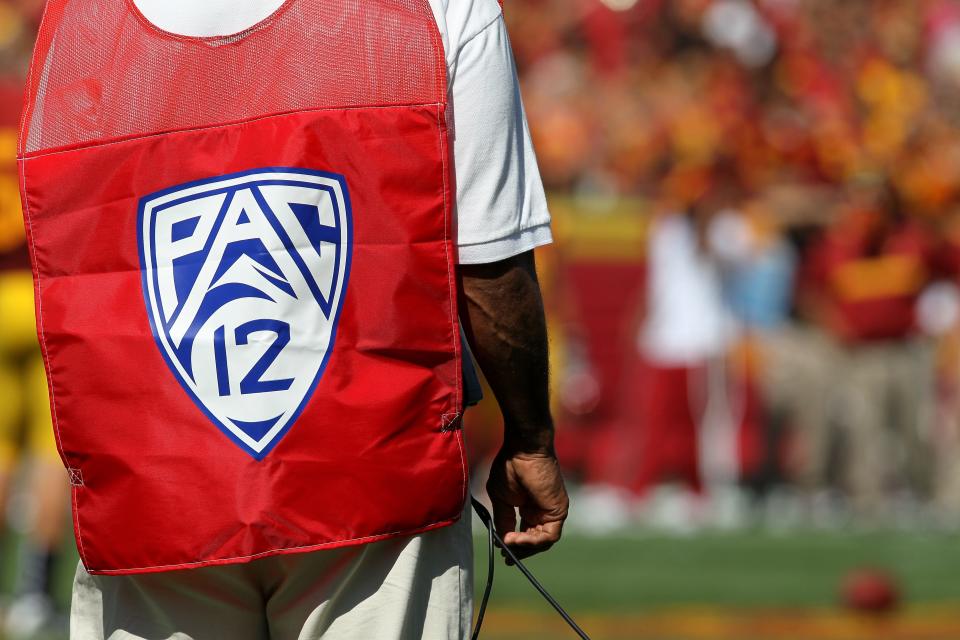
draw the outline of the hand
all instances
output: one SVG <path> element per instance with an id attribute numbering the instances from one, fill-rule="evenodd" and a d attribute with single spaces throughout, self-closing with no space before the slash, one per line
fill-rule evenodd
<path id="1" fill-rule="evenodd" d="M 518 558 L 524 558 L 549 549 L 560 539 L 563 524 L 567 516 L 569 501 L 557 459 L 553 453 L 523 453 L 501 450 L 494 460 L 487 486 L 487 491 L 493 507 L 493 521 L 497 532 Z M 516 507 L 520 511 L 520 525 L 517 531 Z"/>

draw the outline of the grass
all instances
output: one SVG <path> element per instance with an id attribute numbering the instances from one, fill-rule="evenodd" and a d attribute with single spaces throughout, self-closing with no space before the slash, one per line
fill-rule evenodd
<path id="1" fill-rule="evenodd" d="M 780 534 L 750 532 L 725 534 L 713 533 L 681 538 L 650 536 L 601 538 L 569 537 L 548 553 L 529 560 L 528 565 L 559 601 L 574 610 L 585 612 L 633 613 L 666 607 L 707 605 L 736 608 L 825 608 L 837 604 L 839 586 L 845 573 L 854 567 L 880 567 L 895 575 L 908 602 L 930 604 L 960 602 L 960 537 L 946 534 L 928 535 L 897 533 L 802 533 Z M 546 606 L 518 571 L 499 563 L 492 601 L 496 606 L 541 608 Z M 485 548 L 477 547 L 477 589 L 485 576 Z"/>
<path id="2" fill-rule="evenodd" d="M 528 565 L 551 592 L 597 640 L 960 640 L 960 537 L 883 532 L 857 534 L 740 532 L 727 534 L 713 533 L 681 538 L 653 536 L 598 538 L 568 537 L 548 553 L 528 560 Z M 487 640 L 552 640 L 575 637 L 517 571 L 498 562 L 490 615 L 482 636 Z M 906 605 L 898 615 L 875 619 L 845 613 L 839 605 L 839 590 L 845 574 L 852 569 L 865 566 L 882 568 L 897 578 Z M 477 595 L 485 577 L 485 548 L 479 544 L 476 551 Z"/>

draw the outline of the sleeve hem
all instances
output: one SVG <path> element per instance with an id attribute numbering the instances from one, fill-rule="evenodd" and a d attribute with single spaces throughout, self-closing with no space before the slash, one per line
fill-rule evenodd
<path id="1" fill-rule="evenodd" d="M 458 248 L 458 264 L 485 264 L 507 259 L 536 248 L 554 242 L 549 222 L 521 231 L 507 237 L 491 241 L 469 244 L 461 244 Z"/>

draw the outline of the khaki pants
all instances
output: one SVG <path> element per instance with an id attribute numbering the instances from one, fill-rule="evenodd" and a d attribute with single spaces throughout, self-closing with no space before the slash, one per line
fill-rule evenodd
<path id="1" fill-rule="evenodd" d="M 953 389 L 951 394 L 944 399 L 939 411 L 933 449 L 935 477 L 934 481 L 935 503 L 938 515 L 947 523 L 955 527 L 960 525 L 960 399 L 957 395 L 958 389 Z"/>
<path id="2" fill-rule="evenodd" d="M 932 476 L 930 447 L 934 414 L 934 367 L 932 346 L 922 339 L 859 345 L 843 350 L 841 366 L 835 379 L 839 400 L 839 420 L 844 430 L 847 449 L 845 475 L 854 505 L 860 511 L 873 515 L 882 510 L 890 489 L 906 488 L 923 497 L 929 492 Z"/>
<path id="3" fill-rule="evenodd" d="M 824 489 L 828 486 L 828 466 L 833 423 L 831 416 L 834 410 L 839 360 L 838 350 L 829 337 L 818 328 L 806 325 L 791 325 L 766 337 L 763 343 L 763 363 L 762 388 L 765 401 L 772 412 L 786 415 L 791 425 L 797 430 L 799 445 L 796 459 L 791 461 L 793 476 L 802 488 L 809 491 Z"/>
<path id="4" fill-rule="evenodd" d="M 382 640 L 459 639 L 468 637 L 472 618 L 472 546 L 469 510 L 456 524 L 413 537 L 384 541 L 346 549 L 271 557 L 244 564 L 128 576 L 91 576 L 79 565 L 74 584 L 71 618 L 71 640 L 316 640 Z"/>

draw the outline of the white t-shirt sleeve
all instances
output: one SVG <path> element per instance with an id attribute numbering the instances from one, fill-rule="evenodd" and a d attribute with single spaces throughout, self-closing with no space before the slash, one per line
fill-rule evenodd
<path id="1" fill-rule="evenodd" d="M 457 210 L 456 214 L 459 263 L 464 264 L 487 263 L 505 259 L 551 242 L 550 217 L 522 103 L 512 50 L 498 2 L 494 0 L 431 0 L 445 44 L 450 88 L 451 134 L 454 156 Z"/>

